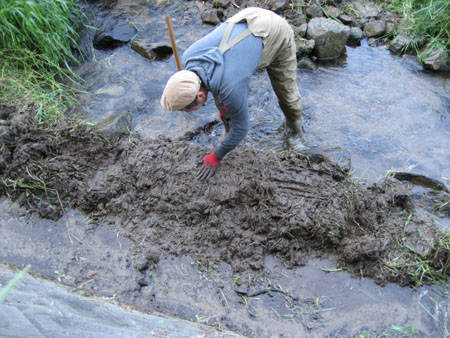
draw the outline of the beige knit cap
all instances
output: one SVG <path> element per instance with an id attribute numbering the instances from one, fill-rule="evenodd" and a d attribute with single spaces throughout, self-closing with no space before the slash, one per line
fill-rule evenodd
<path id="1" fill-rule="evenodd" d="M 194 72 L 186 70 L 182 70 L 177 72 L 169 79 L 167 83 L 160 101 L 163 108 L 167 110 L 174 111 L 182 109 L 194 101 L 200 89 L 201 81 L 199 77 Z"/>

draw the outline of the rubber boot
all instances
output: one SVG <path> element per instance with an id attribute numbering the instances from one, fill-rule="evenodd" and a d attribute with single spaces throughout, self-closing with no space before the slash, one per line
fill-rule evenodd
<path id="1" fill-rule="evenodd" d="M 294 121 L 290 121 L 286 120 L 286 124 L 285 124 L 287 128 L 289 134 L 294 135 L 298 134 L 300 131 L 300 124 L 298 120 Z"/>

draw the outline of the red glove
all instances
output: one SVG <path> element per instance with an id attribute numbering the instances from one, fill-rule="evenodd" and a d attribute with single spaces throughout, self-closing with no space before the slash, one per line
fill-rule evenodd
<path id="1" fill-rule="evenodd" d="M 203 162 L 203 164 L 197 176 L 202 180 L 212 177 L 217 169 L 218 164 L 220 163 L 220 159 L 212 152 L 204 157 Z"/>
<path id="2" fill-rule="evenodd" d="M 212 152 L 204 157 L 203 162 L 203 167 L 209 164 L 213 167 L 217 166 L 219 164 L 220 160 L 215 154 L 216 153 Z"/>
<path id="3" fill-rule="evenodd" d="M 219 112 L 219 118 L 223 123 L 223 116 L 220 110 Z"/>

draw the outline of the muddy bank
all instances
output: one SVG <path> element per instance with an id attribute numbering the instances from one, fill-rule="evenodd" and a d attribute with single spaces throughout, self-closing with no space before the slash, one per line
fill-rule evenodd
<path id="1" fill-rule="evenodd" d="M 309 157 L 297 152 L 270 153 L 240 147 L 226 158 L 217 174 L 208 183 L 197 180 L 195 174 L 205 150 L 193 147 L 186 141 L 172 141 L 168 139 L 144 140 L 132 136 L 113 141 L 101 137 L 91 127 L 69 122 L 45 129 L 37 127 L 32 119 L 33 109 L 29 106 L 29 112 L 12 114 L 13 110 L 0 114 L 0 140 L 3 145 L 0 159 L 1 191 L 39 213 L 41 217 L 57 219 L 68 206 L 84 211 L 93 221 L 99 220 L 120 230 L 134 243 L 144 248 L 147 254 L 143 265 L 158 261 L 161 254 L 190 255 L 209 266 L 223 262 L 230 264 L 235 271 L 242 273 L 263 269 L 266 255 L 275 255 L 288 267 L 305 265 L 312 255 L 336 255 L 342 268 L 359 276 L 369 277 L 381 284 L 389 281 L 404 285 L 420 284 L 448 276 L 449 254 L 448 236 L 440 232 L 429 215 L 416 213 L 410 193 L 402 183 L 393 179 L 366 186 L 353 182 L 347 171 L 320 156 Z"/>

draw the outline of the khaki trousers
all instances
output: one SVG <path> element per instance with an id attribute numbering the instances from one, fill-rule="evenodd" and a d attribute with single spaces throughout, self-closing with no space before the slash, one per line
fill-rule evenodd
<path id="1" fill-rule="evenodd" d="M 293 31 L 285 19 L 268 10 L 257 8 L 246 8 L 227 20 L 234 23 L 246 21 L 250 32 L 256 36 L 263 38 L 263 54 L 258 68 L 267 70 L 272 86 L 278 99 L 278 103 L 284 114 L 287 121 L 292 123 L 300 120 L 302 116 L 303 110 L 297 83 L 297 69 L 296 48 Z M 218 105 L 218 101 L 216 100 L 217 107 L 222 113 L 224 117 L 229 119 L 229 115 L 223 108 Z"/>

